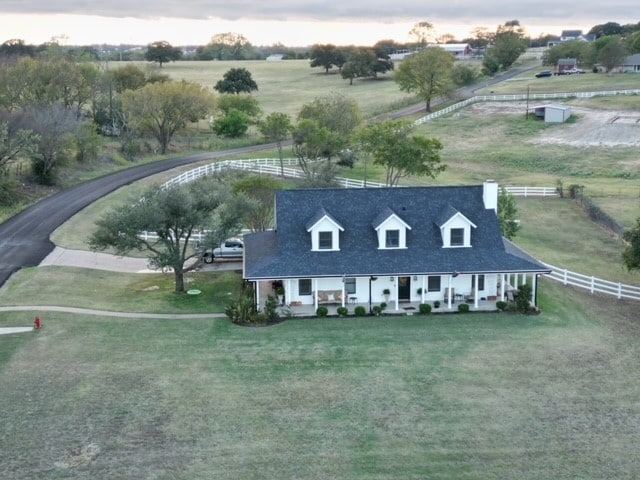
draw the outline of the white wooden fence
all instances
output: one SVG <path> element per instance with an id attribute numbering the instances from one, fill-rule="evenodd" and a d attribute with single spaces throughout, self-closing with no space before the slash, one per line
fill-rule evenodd
<path id="1" fill-rule="evenodd" d="M 450 106 L 427 115 L 415 121 L 415 125 L 420 125 L 445 115 L 476 102 L 492 102 L 521 101 L 530 100 L 530 101 L 563 99 L 574 98 L 589 98 L 603 96 L 634 95 L 640 95 L 640 89 L 627 89 L 625 90 L 593 91 L 591 92 L 572 92 L 550 93 L 519 94 L 501 95 L 478 95 L 457 103 Z"/>
<path id="2" fill-rule="evenodd" d="M 593 294 L 597 292 L 616 297 L 618 299 L 627 299 L 640 300 L 640 287 L 626 284 L 613 282 L 595 277 L 581 274 L 564 269 L 559 268 L 549 264 L 542 263 L 553 271 L 549 274 L 545 275 L 546 277 L 559 282 L 566 286 L 571 285 L 589 291 Z"/>
<path id="3" fill-rule="evenodd" d="M 204 176 L 230 169 L 239 169 L 261 174 L 278 176 L 282 175 L 289 178 L 304 178 L 304 174 L 299 168 L 291 168 L 291 165 L 298 166 L 297 159 L 293 158 L 284 159 L 282 163 L 288 167 L 281 168 L 280 159 L 264 158 L 262 159 L 232 160 L 216 162 L 198 167 L 185 172 L 163 184 L 163 188 L 190 182 Z M 505 186 L 506 191 L 515 196 L 527 197 L 538 196 L 557 196 L 557 191 L 555 187 L 510 186 Z M 336 177 L 336 183 L 340 186 L 347 188 L 380 188 L 388 186 L 383 183 L 352 179 L 343 177 Z"/>

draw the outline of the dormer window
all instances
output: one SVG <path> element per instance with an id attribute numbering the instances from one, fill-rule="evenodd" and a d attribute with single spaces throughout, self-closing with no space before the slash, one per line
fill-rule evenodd
<path id="1" fill-rule="evenodd" d="M 472 228 L 476 228 L 476 225 L 460 212 L 449 205 L 441 214 L 438 224 L 440 228 L 442 237 L 443 247 L 448 248 L 452 248 L 471 247 L 471 234 Z"/>
<path id="2" fill-rule="evenodd" d="M 400 248 L 400 230 L 386 230 L 385 234 L 385 248 Z"/>
<path id="3" fill-rule="evenodd" d="M 333 231 L 319 231 L 318 234 L 318 249 L 323 250 L 329 250 L 333 249 Z"/>
<path id="4" fill-rule="evenodd" d="M 383 249 L 402 249 L 407 248 L 407 231 L 412 229 L 403 219 L 387 207 L 381 211 L 371 224 L 376 231 L 378 238 L 378 248 Z"/>
<path id="5" fill-rule="evenodd" d="M 340 232 L 345 230 L 340 223 L 327 212 L 324 208 L 320 208 L 313 218 L 310 219 L 306 226 L 307 231 L 311 234 L 311 251 L 335 251 L 340 250 Z"/>
<path id="6" fill-rule="evenodd" d="M 451 228 L 450 233 L 450 242 L 451 246 L 464 246 L 465 244 L 464 240 L 465 234 L 465 228 Z"/>

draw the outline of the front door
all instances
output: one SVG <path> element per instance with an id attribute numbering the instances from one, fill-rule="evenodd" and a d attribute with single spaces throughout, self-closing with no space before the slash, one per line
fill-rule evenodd
<path id="1" fill-rule="evenodd" d="M 411 293 L 411 277 L 398 277 L 398 301 L 410 301 Z"/>

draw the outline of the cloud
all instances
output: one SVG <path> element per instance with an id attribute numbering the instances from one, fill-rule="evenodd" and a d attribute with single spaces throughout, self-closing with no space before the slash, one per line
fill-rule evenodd
<path id="1" fill-rule="evenodd" d="M 435 21 L 440 20 L 467 22 L 476 19 L 478 24 L 484 19 L 493 19 L 496 24 L 512 19 L 520 19 L 524 25 L 528 20 L 539 22 L 545 19 L 553 24 L 576 23 L 580 18 L 599 19 L 599 22 L 614 21 L 625 23 L 624 18 L 629 18 L 629 12 L 637 12 L 637 0 L 617 0 L 606 2 L 599 0 L 583 0 L 578 7 L 574 0 L 521 0 L 517 2 L 506 2 L 502 0 L 434 0 L 427 2 L 423 0 L 360 0 L 338 1 L 314 0 L 228 0 L 224 1 L 198 0 L 110 0 L 106 1 L 68 0 L 1 0 L 0 11 L 8 13 L 33 13 L 94 15 L 120 18 L 124 17 L 147 18 L 172 17 L 194 19 L 221 18 L 228 20 L 248 19 L 265 20 L 369 21 L 390 22 L 410 19 Z"/>

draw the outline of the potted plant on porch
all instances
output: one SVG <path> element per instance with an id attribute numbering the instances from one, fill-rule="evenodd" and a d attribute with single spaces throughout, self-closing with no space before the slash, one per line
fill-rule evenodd
<path id="1" fill-rule="evenodd" d="M 389 289 L 387 288 L 386 287 L 383 291 L 383 295 L 385 299 L 385 302 L 389 302 L 390 295 L 391 293 Z"/>
<path id="2" fill-rule="evenodd" d="M 283 287 L 281 286 L 280 286 L 276 288 L 276 294 L 278 298 L 278 303 L 279 305 L 283 305 L 284 303 L 284 294 L 285 292 Z"/>

